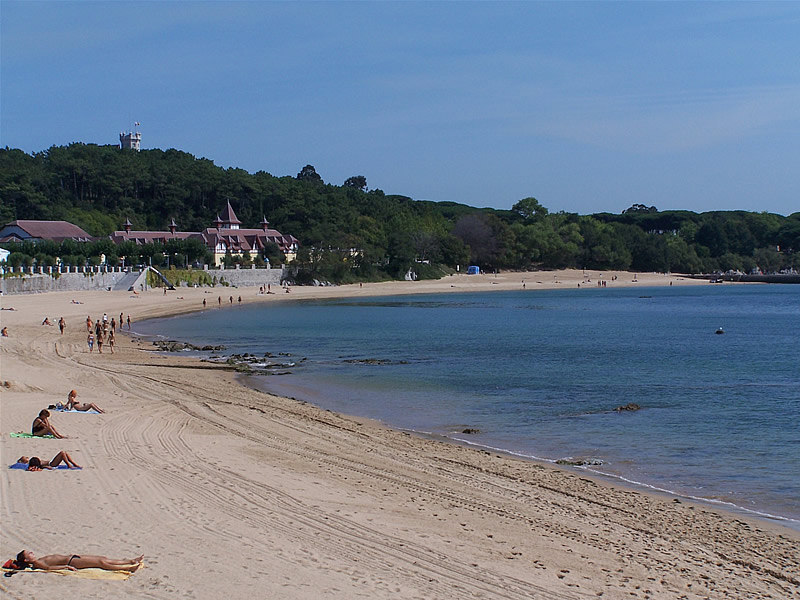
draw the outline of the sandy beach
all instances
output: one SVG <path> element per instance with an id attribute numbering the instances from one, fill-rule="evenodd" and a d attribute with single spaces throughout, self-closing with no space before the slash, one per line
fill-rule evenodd
<path id="1" fill-rule="evenodd" d="M 301 401 L 269 395 L 242 385 L 233 371 L 195 359 L 155 353 L 150 343 L 119 335 L 114 355 L 87 351 L 86 317 L 130 315 L 134 323 L 147 318 L 201 310 L 236 310 L 241 295 L 243 304 L 281 302 L 310 298 L 499 290 L 540 290 L 597 286 L 598 272 L 562 271 L 475 276 L 457 275 L 437 281 L 385 283 L 335 287 L 293 287 L 291 292 L 259 296 L 257 288 L 183 288 L 168 292 L 69 292 L 3 297 L 0 323 L 10 334 L 0 340 L 0 454 L 6 467 L 23 454 L 49 459 L 64 448 L 84 469 L 35 472 L 4 468 L 0 480 L 2 561 L 27 548 L 38 555 L 54 553 L 102 554 L 114 557 L 145 555 L 144 567 L 126 581 L 99 581 L 48 573 L 21 572 L 0 581 L 0 590 L 8 598 L 138 598 L 233 599 L 400 598 L 608 599 L 800 598 L 800 532 L 679 499 L 616 487 L 582 473 L 413 436 L 366 420 L 322 410 Z M 77 389 L 79 401 L 99 404 L 107 414 L 52 413 L 51 421 L 68 439 L 19 439 L 8 434 L 28 430 L 40 409 L 65 400 L 70 389 Z M 608 286 L 709 285 L 673 275 L 619 273 L 602 275 Z M 56 324 L 62 315 L 68 325 L 63 336 Z M 46 315 L 55 326 L 40 325 Z"/>

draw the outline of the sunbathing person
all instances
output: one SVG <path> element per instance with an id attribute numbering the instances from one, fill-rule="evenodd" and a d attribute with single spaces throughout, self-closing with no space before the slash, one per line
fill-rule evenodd
<path id="1" fill-rule="evenodd" d="M 52 469 L 58 467 L 63 461 L 68 468 L 81 468 L 66 451 L 62 450 L 49 462 L 43 462 L 38 457 L 32 456 L 34 457 L 21 456 L 17 461 L 17 463 L 28 465 L 27 471 L 39 471 L 45 469 Z"/>
<path id="2" fill-rule="evenodd" d="M 74 571 L 79 569 L 96 568 L 111 571 L 124 571 L 135 572 L 140 566 L 144 555 L 131 559 L 111 559 L 104 556 L 92 555 L 60 555 L 56 554 L 48 555 L 38 558 L 30 551 L 23 550 L 16 556 L 16 565 L 19 570 L 29 567 L 44 570 L 69 570 Z"/>
<path id="3" fill-rule="evenodd" d="M 67 402 L 65 406 L 65 410 L 72 410 L 72 409 L 83 412 L 94 410 L 100 413 L 106 412 L 93 403 L 82 403 L 76 400 L 77 396 L 77 392 L 73 388 L 68 395 Z"/>
<path id="4" fill-rule="evenodd" d="M 57 438 L 62 439 L 66 437 L 61 434 L 50 424 L 49 420 L 50 412 L 46 409 L 40 410 L 40 412 L 38 417 L 33 420 L 31 432 L 33 436 L 40 436 L 51 435 Z"/>

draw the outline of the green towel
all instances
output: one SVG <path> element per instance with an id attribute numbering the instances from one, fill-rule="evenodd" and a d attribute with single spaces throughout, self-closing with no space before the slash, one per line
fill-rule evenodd
<path id="1" fill-rule="evenodd" d="M 13 432 L 15 433 L 10 433 L 10 437 L 19 438 L 38 438 L 55 439 L 53 435 L 35 436 L 31 433 L 21 432 Z"/>

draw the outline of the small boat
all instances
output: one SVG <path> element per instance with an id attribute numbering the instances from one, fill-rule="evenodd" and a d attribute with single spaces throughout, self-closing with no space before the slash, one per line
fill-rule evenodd
<path id="1" fill-rule="evenodd" d="M 715 332 L 715 334 L 720 335 L 724 334 L 725 332 L 722 327 L 719 327 Z"/>

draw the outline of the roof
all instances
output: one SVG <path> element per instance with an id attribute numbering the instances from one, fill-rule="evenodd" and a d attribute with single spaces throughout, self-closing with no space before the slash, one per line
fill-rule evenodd
<path id="1" fill-rule="evenodd" d="M 41 239 L 60 241 L 66 239 L 75 239 L 81 241 L 89 241 L 92 236 L 76 225 L 65 221 L 16 220 L 6 225 L 0 232 L 0 236 L 13 232 L 13 228 L 17 228 L 27 234 L 27 237 Z"/>
<path id="2" fill-rule="evenodd" d="M 156 242 L 164 242 L 175 239 L 185 239 L 195 237 L 201 237 L 199 232 L 175 232 L 175 233 L 159 231 L 115 231 L 109 236 L 114 243 L 118 244 L 124 241 L 132 241 L 140 245 Z"/>
<path id="3" fill-rule="evenodd" d="M 242 224 L 235 214 L 229 201 L 227 201 L 227 205 L 221 216 L 221 221 L 225 224 Z"/>

